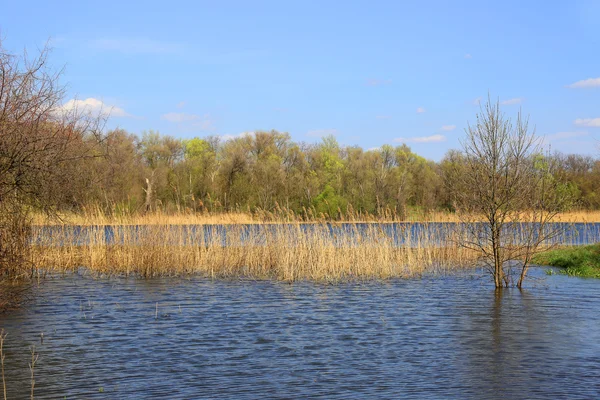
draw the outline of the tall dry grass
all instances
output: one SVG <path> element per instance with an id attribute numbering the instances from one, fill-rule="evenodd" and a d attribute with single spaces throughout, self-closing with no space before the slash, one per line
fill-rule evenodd
<path id="1" fill-rule="evenodd" d="M 383 279 L 397 277 L 409 277 L 426 273 L 469 266 L 477 259 L 477 254 L 463 247 L 465 233 L 458 230 L 454 214 L 444 213 L 412 214 L 420 223 L 397 223 L 398 215 L 392 212 L 380 217 L 348 210 L 343 219 L 351 222 L 328 222 L 327 216 L 315 214 L 313 210 L 305 210 L 301 216 L 283 208 L 272 212 L 260 211 L 254 213 L 220 214 L 184 214 L 169 215 L 160 213 L 119 217 L 109 217 L 96 210 L 83 215 L 70 216 L 55 225 L 34 226 L 30 258 L 37 271 L 63 272 L 84 267 L 93 273 L 134 275 L 146 277 L 195 274 L 211 277 L 244 277 L 258 279 L 337 281 L 356 279 Z M 563 213 L 556 221 L 584 221 L 583 234 L 587 241 L 599 240 L 596 229 L 586 223 L 600 218 L 600 213 Z M 576 235 L 566 235 L 547 246 L 576 244 L 581 238 Z"/>
<path id="2" fill-rule="evenodd" d="M 174 214 L 161 213 L 160 211 L 146 214 L 135 214 L 109 215 L 95 209 L 90 211 L 85 211 L 78 213 L 73 213 L 63 212 L 51 217 L 43 214 L 34 214 L 33 221 L 34 225 L 54 226 L 59 225 L 78 225 L 82 226 L 105 225 L 198 225 L 212 224 L 214 225 L 231 224 L 245 224 L 257 222 L 258 220 L 248 213 L 235 212 L 227 213 L 191 213 L 182 212 Z"/>
<path id="3" fill-rule="evenodd" d="M 467 264 L 474 256 L 451 240 L 441 239 L 451 237 L 449 225 L 439 224 L 416 230 L 413 225 L 335 224 L 322 223 L 305 224 L 297 223 L 287 224 L 257 225 L 236 225 L 217 227 L 197 227 L 177 225 L 113 226 L 93 226 L 75 229 L 69 226 L 57 226 L 46 232 L 38 232 L 32 254 L 35 264 L 45 271 L 60 271 L 74 270 L 84 266 L 94 273 L 136 275 L 147 277 L 194 274 L 211 277 L 242 277 L 259 279 L 334 281 L 361 279 L 383 279 L 395 277 L 409 277 L 425 273 L 446 270 Z"/>
<path id="4" fill-rule="evenodd" d="M 380 216 L 364 212 L 356 212 L 350 205 L 345 211 L 339 210 L 337 218 L 332 218 L 328 215 L 318 213 L 313 209 L 305 209 L 300 213 L 279 207 L 272 211 L 260 210 L 241 212 L 212 213 L 208 212 L 200 213 L 184 211 L 173 213 L 167 213 L 160 210 L 151 213 L 117 214 L 108 214 L 98 207 L 91 207 L 76 213 L 62 212 L 55 216 L 49 217 L 43 214 L 35 214 L 31 222 L 35 225 L 78 225 L 82 226 L 103 225 L 228 225 L 236 224 L 312 222 L 320 223 L 329 221 L 342 222 L 363 222 L 367 223 L 398 222 L 461 222 L 455 213 L 444 211 L 428 211 L 415 209 L 401 214 L 392 209 L 385 209 Z M 600 222 L 600 211 L 577 210 L 558 214 L 555 218 L 554 222 L 579 223 L 591 223 Z"/>

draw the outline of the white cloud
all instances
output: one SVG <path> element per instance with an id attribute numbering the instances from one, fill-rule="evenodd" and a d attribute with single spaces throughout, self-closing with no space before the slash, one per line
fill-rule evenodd
<path id="1" fill-rule="evenodd" d="M 548 141 L 556 141 L 575 138 L 578 137 L 587 136 L 589 132 L 585 131 L 581 131 L 577 132 L 560 132 L 553 134 L 545 136 L 545 140 Z"/>
<path id="2" fill-rule="evenodd" d="M 456 129 L 456 125 L 445 125 L 441 127 L 441 130 L 446 131 L 454 131 L 452 130 Z"/>
<path id="3" fill-rule="evenodd" d="M 600 78 L 588 78 L 590 79 L 581 80 L 566 86 L 566 87 L 571 88 L 587 88 L 600 87 Z"/>
<path id="4" fill-rule="evenodd" d="M 394 139 L 395 142 L 410 143 L 429 143 L 442 142 L 446 140 L 446 136 L 437 134 L 435 135 L 423 137 L 403 138 L 398 138 Z"/>
<path id="5" fill-rule="evenodd" d="M 319 129 L 315 130 L 312 130 L 306 133 L 307 136 L 316 137 L 323 137 L 331 135 L 335 136 L 339 134 L 339 131 L 336 129 Z"/>
<path id="6" fill-rule="evenodd" d="M 367 83 L 368 86 L 378 86 L 389 85 L 393 82 L 389 79 L 368 79 L 366 83 Z"/>
<path id="7" fill-rule="evenodd" d="M 513 98 L 511 99 L 510 99 L 502 101 L 501 102 L 502 105 L 513 105 L 522 103 L 523 99 L 521 98 Z"/>
<path id="8" fill-rule="evenodd" d="M 109 105 L 98 99 L 94 98 L 88 98 L 84 100 L 74 99 L 70 100 L 60 107 L 60 111 L 66 112 L 71 111 L 81 112 L 96 115 L 115 117 L 133 117 L 123 109 L 115 106 Z"/>
<path id="9" fill-rule="evenodd" d="M 392 117 L 389 115 L 378 115 L 374 118 L 379 119 L 389 119 Z"/>
<path id="10" fill-rule="evenodd" d="M 471 59 L 472 57 L 472 55 L 468 53 L 464 55 L 464 58 L 467 59 Z"/>
<path id="11" fill-rule="evenodd" d="M 90 45 L 94 48 L 107 51 L 114 51 L 129 54 L 174 54 L 183 52 L 184 48 L 181 44 L 154 40 L 147 38 L 100 38 L 90 42 Z"/>
<path id="12" fill-rule="evenodd" d="M 226 141 L 233 139 L 238 138 L 249 136 L 253 136 L 255 133 L 255 131 L 246 131 L 238 134 L 226 134 L 220 135 L 220 138 Z"/>
<path id="13" fill-rule="evenodd" d="M 418 107 L 416 111 L 418 113 L 424 113 L 426 112 L 425 108 L 421 107 Z"/>
<path id="14" fill-rule="evenodd" d="M 590 127 L 600 127 L 600 118 L 587 118 L 585 119 L 576 119 L 574 122 L 575 125 Z"/>
<path id="15" fill-rule="evenodd" d="M 196 130 L 210 130 L 214 129 L 214 122 L 211 118 L 209 114 L 202 116 L 195 114 L 181 113 L 172 112 L 161 115 L 160 119 L 164 120 L 182 125 L 185 128 Z"/>

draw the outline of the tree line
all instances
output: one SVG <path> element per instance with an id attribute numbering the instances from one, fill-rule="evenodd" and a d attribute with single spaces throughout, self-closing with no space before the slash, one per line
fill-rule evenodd
<path id="1" fill-rule="evenodd" d="M 376 149 L 365 150 L 357 146 L 341 146 L 333 136 L 325 137 L 318 143 L 299 143 L 292 141 L 289 134 L 276 131 L 260 131 L 225 140 L 216 136 L 188 139 L 179 139 L 153 131 L 143 132 L 141 137 L 121 129 L 108 131 L 100 143 L 93 138 L 89 144 L 96 157 L 77 158 L 76 175 L 69 185 L 63 186 L 65 203 L 61 207 L 75 211 L 91 206 L 100 207 L 106 214 L 147 212 L 159 209 L 168 212 L 193 212 L 272 211 L 282 207 L 303 216 L 308 213 L 316 217 L 337 218 L 349 211 L 382 216 L 391 214 L 403 219 L 412 210 L 454 210 L 449 178 L 456 164 L 464 163 L 460 152 L 452 150 L 439 162 L 428 160 L 416 154 L 405 144 L 397 146 L 384 145 Z M 586 209 L 600 209 L 600 198 L 597 192 L 600 182 L 600 159 L 574 154 L 557 154 L 540 155 L 553 165 L 553 173 L 566 182 L 578 207 Z"/>

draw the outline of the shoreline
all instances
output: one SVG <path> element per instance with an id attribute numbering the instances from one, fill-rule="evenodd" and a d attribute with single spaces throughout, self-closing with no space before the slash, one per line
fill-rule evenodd
<path id="1" fill-rule="evenodd" d="M 463 222 L 453 213 L 433 213 L 419 217 L 401 219 L 385 218 L 366 218 L 354 217 L 337 220 L 320 219 L 310 220 L 303 220 L 295 216 L 282 216 L 271 219 L 261 219 L 246 213 L 200 214 L 175 214 L 153 213 L 144 215 L 120 217 L 113 217 L 101 215 L 72 214 L 64 215 L 58 215 L 59 219 L 51 218 L 41 215 L 34 215 L 32 222 L 32 226 L 133 226 L 156 225 L 250 225 L 317 224 L 328 224 L 332 225 L 347 224 L 401 224 L 420 223 L 424 224 L 431 223 L 458 223 Z M 578 211 L 558 214 L 552 222 L 559 223 L 600 223 L 600 211 Z M 483 218 L 481 220 L 469 222 L 485 222 Z"/>

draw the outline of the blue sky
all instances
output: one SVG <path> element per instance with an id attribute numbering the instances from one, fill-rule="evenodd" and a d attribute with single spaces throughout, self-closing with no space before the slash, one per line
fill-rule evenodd
<path id="1" fill-rule="evenodd" d="M 449 148 L 459 148 L 468 121 L 474 121 L 479 99 L 490 96 L 501 101 L 506 115 L 515 116 L 520 107 L 554 150 L 596 155 L 600 152 L 600 1 L 323 1 L 138 1 L 1 1 L 0 28 L 5 48 L 15 52 L 38 49 L 50 37 L 52 41 L 51 63 L 57 67 L 66 66 L 63 79 L 70 89 L 67 101 L 75 98 L 93 108 L 100 104 L 113 109 L 109 127 L 119 126 L 137 134 L 149 128 L 181 138 L 212 135 L 234 136 L 247 131 L 276 129 L 289 132 L 294 140 L 313 142 L 326 134 L 334 134 L 342 144 L 374 148 L 386 143 L 394 145 L 405 141 L 416 153 L 438 161 Z"/>

